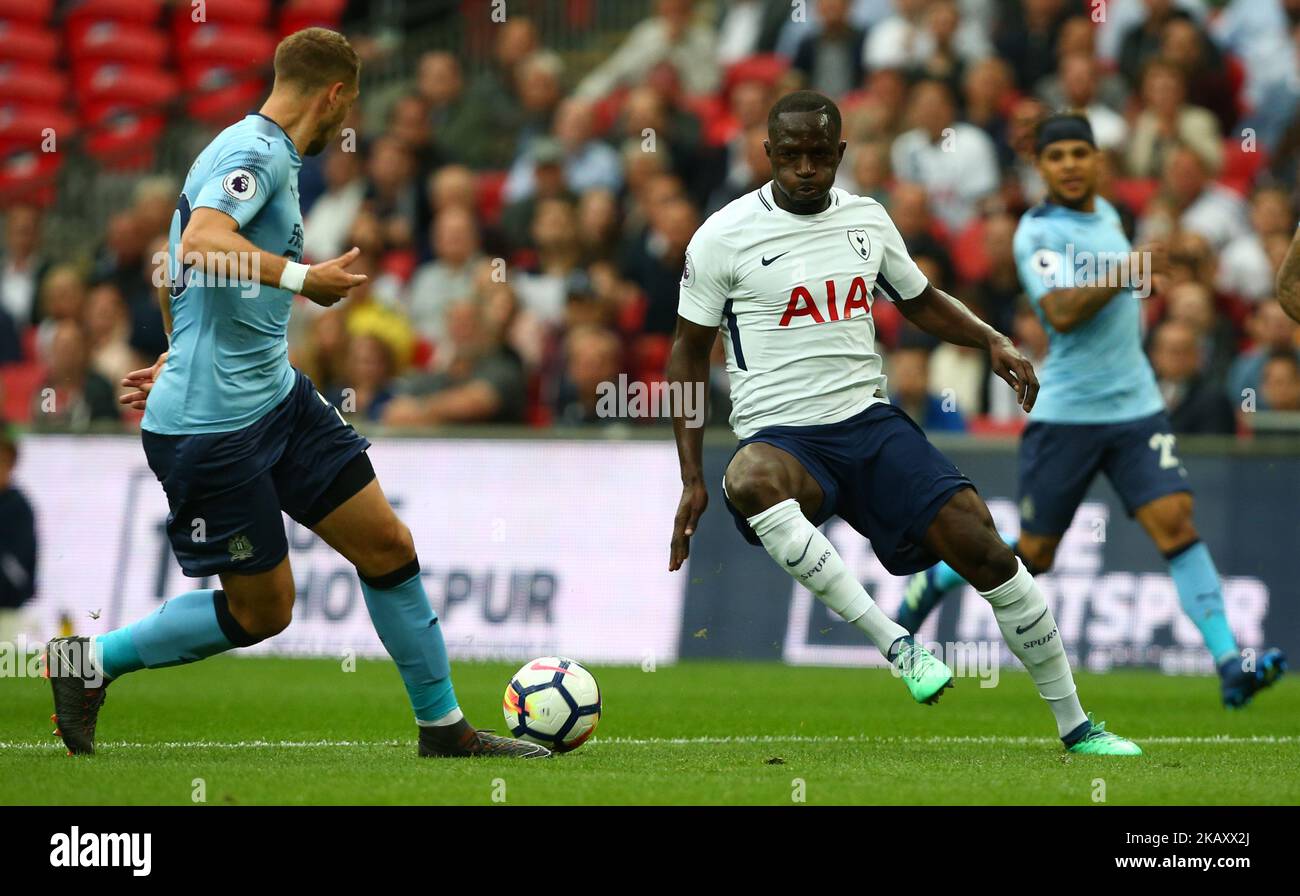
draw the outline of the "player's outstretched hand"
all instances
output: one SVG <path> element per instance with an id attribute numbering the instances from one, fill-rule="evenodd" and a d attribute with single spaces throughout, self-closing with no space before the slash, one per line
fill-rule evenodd
<path id="1" fill-rule="evenodd" d="M 671 547 L 669 571 L 675 571 L 680 568 L 689 555 L 689 542 L 696 529 L 699 519 L 707 507 L 708 501 L 708 493 L 706 487 L 701 483 L 683 486 L 683 491 L 675 521 Z"/>
<path id="2" fill-rule="evenodd" d="M 351 289 L 367 281 L 367 275 L 349 273 L 346 269 L 360 254 L 360 248 L 354 247 L 337 258 L 309 266 L 301 294 L 321 306 L 329 307 L 346 297 Z"/>
<path id="3" fill-rule="evenodd" d="M 1031 363 L 1017 350 L 1009 339 L 1004 336 L 1000 336 L 991 343 L 989 351 L 991 365 L 994 372 L 1017 392 L 1017 403 L 1028 413 L 1035 403 L 1039 388 L 1039 383 Z"/>
<path id="4" fill-rule="evenodd" d="M 132 371 L 124 376 L 119 385 L 133 390 L 119 398 L 120 403 L 139 411 L 145 410 L 147 397 L 161 372 L 168 356 L 168 352 L 163 352 L 152 367 Z"/>

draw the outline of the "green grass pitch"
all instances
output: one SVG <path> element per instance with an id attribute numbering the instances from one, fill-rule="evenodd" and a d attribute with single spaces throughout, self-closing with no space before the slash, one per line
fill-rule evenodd
<path id="1" fill-rule="evenodd" d="M 689 662 L 647 673 L 633 667 L 595 667 L 606 711 L 596 735 L 581 749 L 548 762 L 417 760 L 413 726 L 397 672 L 388 662 L 359 662 L 351 673 L 335 661 L 226 657 L 180 668 L 135 673 L 113 686 L 101 716 L 98 755 L 69 759 L 52 731 L 48 682 L 24 678 L 0 679 L 0 804 L 190 804 L 201 787 L 209 804 L 787 804 L 981 804 L 1094 804 L 1102 794 L 1108 804 L 1300 804 L 1300 684 L 1286 679 L 1240 712 L 1220 708 L 1215 680 L 1136 671 L 1078 675 L 1083 703 L 1111 728 L 1140 741 L 1148 755 L 1133 760 L 1067 756 L 1055 739 L 1050 716 L 1023 672 L 1005 672 L 994 689 L 965 678 L 934 707 L 917 706 L 888 671 L 787 667 L 776 664 Z M 516 664 L 459 663 L 453 668 L 463 708 L 477 726 L 501 728 L 501 693 Z"/>

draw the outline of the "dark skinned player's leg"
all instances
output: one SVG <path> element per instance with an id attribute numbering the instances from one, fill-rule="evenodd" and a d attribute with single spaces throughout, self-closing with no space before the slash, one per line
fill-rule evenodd
<path id="1" fill-rule="evenodd" d="M 891 647 L 908 633 L 879 609 L 858 580 L 851 574 L 830 542 L 812 523 L 826 498 L 821 484 L 795 456 L 771 444 L 757 441 L 741 447 L 729 465 L 724 479 L 728 500 L 746 519 L 749 526 L 775 562 L 841 617 L 860 628 L 887 659 L 892 659 Z"/>
<path id="2" fill-rule="evenodd" d="M 991 604 L 1000 629 L 1012 652 L 1021 660 L 1056 719 L 1059 734 L 1068 746 L 1089 732 L 1090 724 L 1079 702 L 1071 672 L 1054 617 L 1026 567 L 999 535 L 986 505 L 974 490 L 968 488 L 955 492 L 934 519 L 926 533 L 925 546 L 961 574 Z"/>

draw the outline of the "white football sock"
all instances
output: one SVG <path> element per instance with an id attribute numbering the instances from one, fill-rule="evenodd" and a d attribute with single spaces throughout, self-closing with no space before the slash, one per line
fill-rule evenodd
<path id="1" fill-rule="evenodd" d="M 1087 720 L 1078 698 L 1069 665 L 1056 622 L 1033 578 L 1018 557 L 1017 572 L 1009 581 L 987 592 L 980 592 L 993 608 L 1001 633 L 1013 652 L 1022 662 L 1055 716 L 1059 735 L 1063 737 Z"/>
<path id="2" fill-rule="evenodd" d="M 840 616 L 863 631 L 886 658 L 890 657 L 889 650 L 896 640 L 907 635 L 907 631 L 884 614 L 861 585 L 848 571 L 843 561 L 825 536 L 803 514 L 797 501 L 790 498 L 748 519 L 749 524 L 775 562 Z"/>
<path id="3" fill-rule="evenodd" d="M 462 711 L 458 706 L 445 715 L 433 720 L 426 721 L 417 719 L 417 725 L 421 727 L 441 727 L 455 724 L 465 718 Z"/>

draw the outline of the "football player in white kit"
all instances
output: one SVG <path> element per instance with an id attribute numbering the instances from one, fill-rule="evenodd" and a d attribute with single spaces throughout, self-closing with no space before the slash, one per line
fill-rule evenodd
<path id="1" fill-rule="evenodd" d="M 681 390 L 708 379 L 710 350 L 720 328 L 724 340 L 733 407 L 730 423 L 740 442 L 723 478 L 726 501 L 742 534 L 839 615 L 860 629 L 892 663 L 917 702 L 933 703 L 952 682 L 952 671 L 879 609 L 818 527 L 834 514 L 867 538 L 883 564 L 893 575 L 908 575 L 944 559 L 989 601 L 1004 639 L 1026 668 L 1055 717 L 1060 738 L 1071 753 L 1140 755 L 1141 749 L 1084 714 L 1052 613 L 1027 570 L 998 534 L 987 508 L 968 479 L 931 445 L 916 424 L 887 400 L 871 307 L 881 293 L 918 327 L 948 342 L 987 350 L 993 370 L 1013 388 L 1026 411 L 1033 405 L 1039 384 L 1030 364 L 1009 341 L 954 298 L 928 284 L 881 204 L 831 186 L 845 150 L 839 111 L 832 100 L 814 91 L 798 91 L 782 97 L 769 112 L 767 150 L 773 180 L 714 213 L 690 240 L 681 281 L 677 330 L 665 376 Z M 680 569 L 709 496 L 702 478 L 702 431 L 677 413 L 673 423 L 684 485 L 671 544 L 670 570 Z"/>

